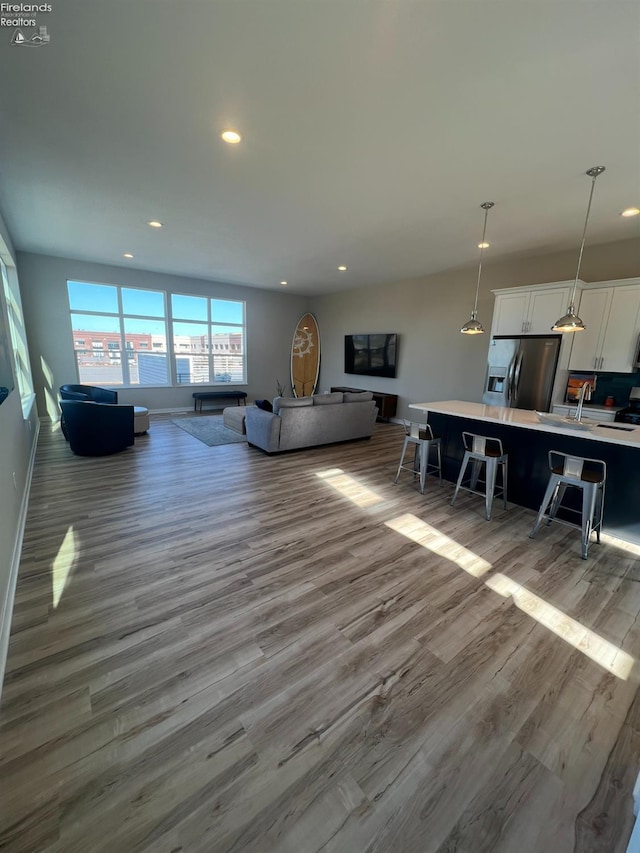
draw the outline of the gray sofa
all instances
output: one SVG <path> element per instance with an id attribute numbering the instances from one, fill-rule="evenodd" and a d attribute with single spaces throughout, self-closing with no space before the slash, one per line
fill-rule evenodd
<path id="1" fill-rule="evenodd" d="M 268 453 L 273 453 L 363 438 L 371 438 L 378 410 L 370 392 L 334 392 L 310 397 L 294 398 L 276 397 L 273 402 L 273 412 L 265 411 L 257 407 L 247 407 L 245 423 L 248 443 L 260 448 Z"/>

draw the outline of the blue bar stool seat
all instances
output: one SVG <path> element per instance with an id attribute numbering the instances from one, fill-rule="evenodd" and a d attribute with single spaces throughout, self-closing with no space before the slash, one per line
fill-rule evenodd
<path id="1" fill-rule="evenodd" d="M 400 462 L 393 483 L 397 484 L 401 470 L 411 471 L 414 477 L 419 474 L 420 482 L 419 493 L 424 494 L 425 483 L 427 474 L 438 474 L 442 486 L 441 453 L 441 445 L 440 438 L 434 438 L 431 428 L 427 423 L 423 429 L 419 423 L 404 420 L 405 434 Z M 405 460 L 408 446 L 413 446 L 414 451 L 412 464 L 408 464 Z M 435 462 L 429 461 L 431 451 L 435 451 Z"/>
<path id="2" fill-rule="evenodd" d="M 602 460 L 573 456 L 557 451 L 549 451 L 550 478 L 536 519 L 530 534 L 530 538 L 535 538 L 543 518 L 549 525 L 553 521 L 581 529 L 581 554 L 583 559 L 587 559 L 591 533 L 595 532 L 599 544 L 602 525 L 606 476 L 606 463 Z M 561 507 L 567 488 L 578 489 L 582 492 L 581 510 L 563 506 L 564 511 L 577 513 L 581 515 L 580 524 L 555 517 Z"/>
<path id="3" fill-rule="evenodd" d="M 485 497 L 486 519 L 490 521 L 491 515 L 492 501 L 497 488 L 497 496 L 502 496 L 505 509 L 507 508 L 507 467 L 508 455 L 504 452 L 501 440 L 496 438 L 486 437 L 463 431 L 462 435 L 465 451 L 456 486 L 451 502 L 452 507 L 460 490 L 468 491 Z M 500 469 L 502 482 L 501 486 L 496 486 L 497 473 Z M 478 487 L 479 482 L 484 484 L 484 490 L 480 491 Z M 481 479 L 483 465 L 485 469 L 485 480 Z M 471 464 L 471 472 L 467 475 L 468 465 Z"/>

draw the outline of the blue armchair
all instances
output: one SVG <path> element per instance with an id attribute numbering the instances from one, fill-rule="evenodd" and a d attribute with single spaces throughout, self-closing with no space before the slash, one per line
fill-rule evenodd
<path id="1" fill-rule="evenodd" d="M 115 405 L 85 401 L 64 399 L 60 402 L 66 433 L 66 437 L 74 454 L 82 456 L 100 456 L 120 452 L 134 444 L 134 407 L 127 405 Z"/>

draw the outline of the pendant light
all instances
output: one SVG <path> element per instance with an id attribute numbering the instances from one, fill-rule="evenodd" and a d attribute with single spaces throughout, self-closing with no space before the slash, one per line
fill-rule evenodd
<path id="1" fill-rule="evenodd" d="M 485 331 L 481 324 L 477 318 L 477 307 L 482 267 L 482 261 L 484 249 L 489 245 L 485 242 L 488 211 L 494 206 L 494 202 L 486 202 L 481 205 L 485 212 L 482 241 L 479 245 L 480 249 L 480 254 L 474 306 L 470 319 L 466 322 L 460 330 L 461 333 L 470 335 L 481 334 Z"/>
<path id="2" fill-rule="evenodd" d="M 585 242 L 587 227 L 596 178 L 605 170 L 605 166 L 597 166 L 589 169 L 586 174 L 592 178 L 592 182 L 584 225 L 575 278 L 568 308 L 567 313 L 558 319 L 551 328 L 552 331 L 561 332 L 575 332 L 582 331 L 586 328 L 583 322 L 577 315 L 575 309 L 575 302 L 577 286 Z"/>

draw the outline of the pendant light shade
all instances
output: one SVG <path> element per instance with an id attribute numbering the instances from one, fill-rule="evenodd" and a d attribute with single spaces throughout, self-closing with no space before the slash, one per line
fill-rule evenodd
<path id="1" fill-rule="evenodd" d="M 592 182 L 584 225 L 576 273 L 567 313 L 558 319 L 552 327 L 552 331 L 561 332 L 574 332 L 583 331 L 585 327 L 584 323 L 576 313 L 575 306 L 575 302 L 576 294 L 588 223 L 596 178 L 605 170 L 605 166 L 597 166 L 589 169 L 586 173 L 592 178 Z"/>
<path id="2" fill-rule="evenodd" d="M 481 323 L 477 318 L 477 307 L 482 267 L 482 261 L 484 249 L 489 245 L 485 242 L 488 212 L 494 206 L 494 202 L 486 202 L 481 205 L 485 212 L 482 241 L 479 245 L 480 249 L 480 254 L 474 304 L 470 319 L 464 324 L 460 330 L 461 333 L 470 335 L 481 334 L 485 331 Z"/>

